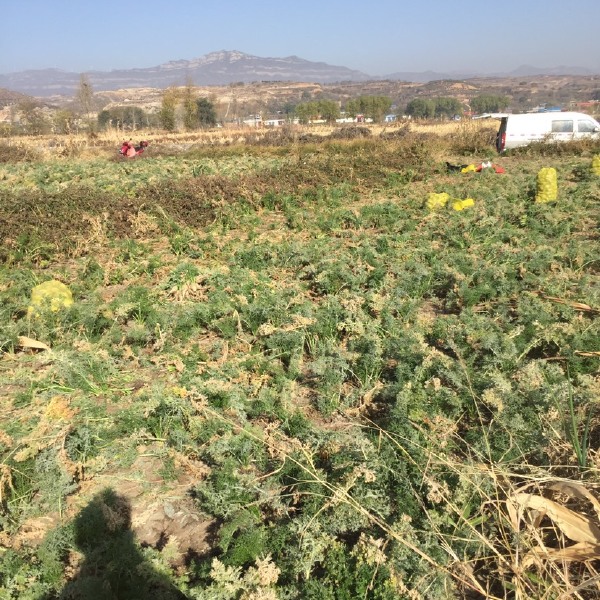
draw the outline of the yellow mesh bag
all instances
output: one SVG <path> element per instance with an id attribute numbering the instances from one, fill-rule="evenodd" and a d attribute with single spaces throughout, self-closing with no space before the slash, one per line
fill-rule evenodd
<path id="1" fill-rule="evenodd" d="M 538 173 L 537 178 L 537 191 L 535 199 L 536 203 L 545 203 L 557 200 L 558 191 L 557 180 L 557 173 L 555 168 L 549 167 L 540 169 Z"/>
<path id="2" fill-rule="evenodd" d="M 594 175 L 596 175 L 600 176 L 600 155 L 594 155 L 593 159 L 592 160 L 592 171 Z"/>

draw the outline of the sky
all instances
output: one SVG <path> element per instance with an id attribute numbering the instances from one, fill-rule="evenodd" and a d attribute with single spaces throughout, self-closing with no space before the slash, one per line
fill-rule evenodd
<path id="1" fill-rule="evenodd" d="M 506 72 L 526 64 L 538 67 L 575 66 L 600 71 L 600 0 L 473 0 L 469 2 L 458 0 L 336 0 L 332 2 L 309 0 L 279 1 L 199 0 L 0 0 L 0 74 L 26 70 L 54 68 L 81 73 L 89 71 L 153 67 L 174 60 L 189 60 L 222 50 L 235 50 L 261 57 L 285 57 L 294 55 L 307 60 L 356 69 L 373 76 L 420 71 L 487 73 Z"/>

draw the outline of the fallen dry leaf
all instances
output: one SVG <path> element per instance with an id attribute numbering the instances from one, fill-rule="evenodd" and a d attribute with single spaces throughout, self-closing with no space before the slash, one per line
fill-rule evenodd
<path id="1" fill-rule="evenodd" d="M 50 350 L 50 347 L 44 343 L 29 337 L 23 336 L 18 336 L 18 343 L 19 347 L 24 348 L 36 349 L 41 350 Z"/>
<path id="2" fill-rule="evenodd" d="M 600 312 L 598 309 L 595 309 L 584 303 L 564 299 L 552 296 L 547 295 L 542 292 L 539 292 L 536 294 L 545 299 L 553 302 L 562 304 L 570 307 L 576 310 L 587 312 L 594 312 L 592 313 Z"/>
<path id="3" fill-rule="evenodd" d="M 587 542 L 593 544 L 600 544 L 600 529 L 597 524 L 585 516 L 575 512 L 553 501 L 541 496 L 524 493 L 518 493 L 511 498 L 519 508 L 536 510 L 548 516 L 553 522 L 563 533 L 567 537 L 576 542 Z"/>
<path id="4" fill-rule="evenodd" d="M 568 495 L 570 497 L 588 501 L 593 506 L 600 523 L 600 501 L 583 485 L 577 482 L 563 481 L 558 481 L 549 485 L 548 489 Z"/>
<path id="5" fill-rule="evenodd" d="M 548 549 L 540 547 L 536 548 L 529 552 L 523 559 L 521 565 L 523 568 L 527 568 L 538 563 L 540 559 L 555 561 L 574 561 L 583 562 L 600 558 L 600 545 L 587 542 L 580 542 L 568 547 L 553 549 Z"/>

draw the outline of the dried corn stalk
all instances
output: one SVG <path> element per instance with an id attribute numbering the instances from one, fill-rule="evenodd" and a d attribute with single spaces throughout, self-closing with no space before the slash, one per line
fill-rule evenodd
<path id="1" fill-rule="evenodd" d="M 521 561 L 521 567 L 527 568 L 545 560 L 557 562 L 562 561 L 577 561 L 584 562 L 600 558 L 600 501 L 584 486 L 575 482 L 557 481 L 548 485 L 547 489 L 567 497 L 590 504 L 595 514 L 591 517 L 543 496 L 522 492 L 513 494 L 507 501 L 507 511 L 514 530 L 519 531 L 523 522 L 528 523 L 529 530 L 536 530 L 536 537 L 541 541 L 540 526 L 545 516 L 562 535 L 575 543 L 570 545 L 559 543 L 558 547 L 547 547 L 543 542 L 527 553 Z M 526 519 L 526 513 L 532 518 Z"/>

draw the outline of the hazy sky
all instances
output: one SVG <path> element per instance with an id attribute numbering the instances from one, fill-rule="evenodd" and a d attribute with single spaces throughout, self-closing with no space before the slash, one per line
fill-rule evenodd
<path id="1" fill-rule="evenodd" d="M 56 68 L 77 72 L 156 66 L 171 60 L 192 59 L 218 50 L 235 50 L 263 57 L 283 57 L 295 55 L 305 59 L 343 66 L 373 75 L 383 75 L 401 71 L 469 71 L 488 72 L 509 71 L 523 64 L 544 67 L 564 65 L 584 67 L 600 71 L 600 0 L 374 0 L 370 1 L 336 0 L 332 2 L 309 0 L 278 1 L 202 0 L 0 0 L 0 73 L 42 68 Z"/>

